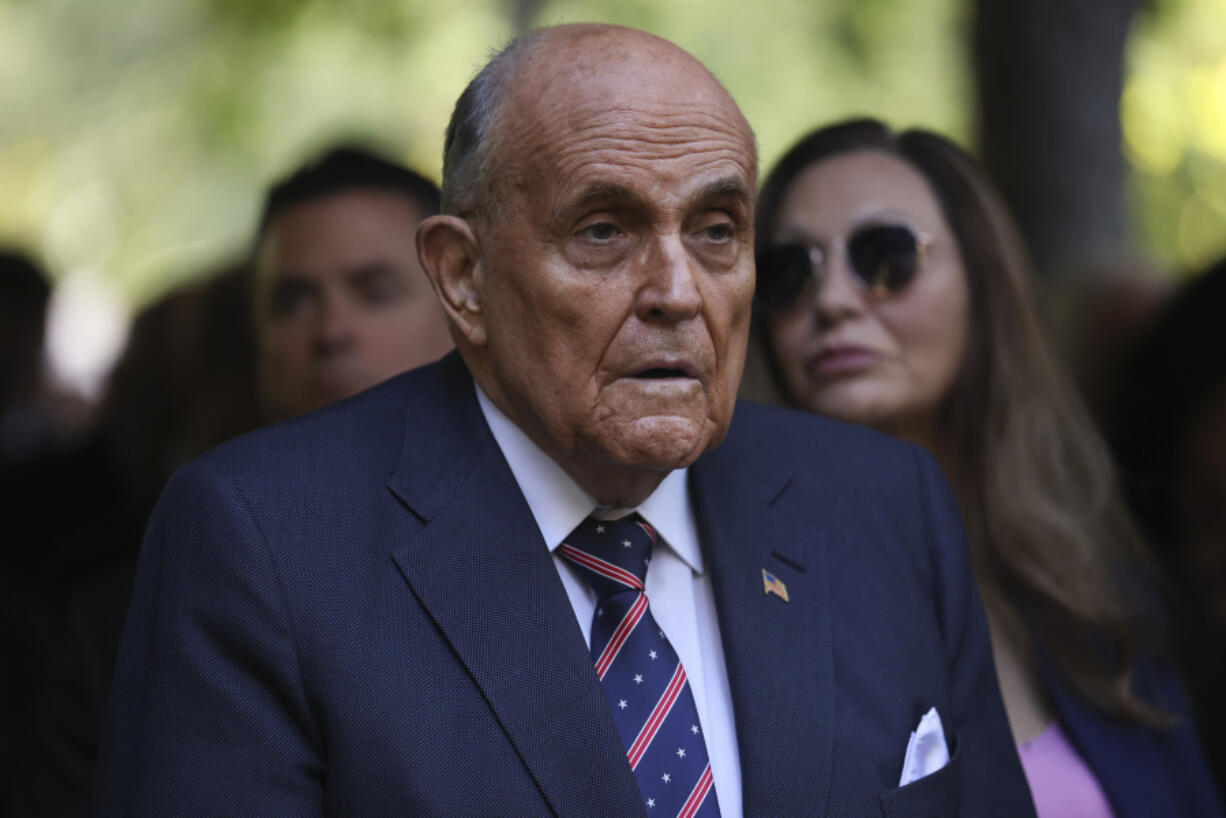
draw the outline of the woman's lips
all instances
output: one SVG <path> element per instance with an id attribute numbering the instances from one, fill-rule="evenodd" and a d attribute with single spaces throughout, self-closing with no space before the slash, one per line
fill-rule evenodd
<path id="1" fill-rule="evenodd" d="M 829 377 L 863 370 L 873 365 L 879 357 L 877 353 L 865 348 L 854 346 L 836 346 L 823 349 L 809 359 L 807 368 L 812 375 Z"/>

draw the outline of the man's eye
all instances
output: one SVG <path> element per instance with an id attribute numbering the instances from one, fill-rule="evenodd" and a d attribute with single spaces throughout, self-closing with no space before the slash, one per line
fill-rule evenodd
<path id="1" fill-rule="evenodd" d="M 370 306 L 380 306 L 401 300 L 407 292 L 406 280 L 390 268 L 382 268 L 377 271 L 358 277 L 353 283 L 353 287 L 362 302 Z"/>
<path id="2" fill-rule="evenodd" d="M 586 226 L 580 230 L 580 236 L 584 238 L 599 241 L 607 241 L 613 239 L 619 232 L 616 226 L 608 222 L 599 222 Z"/>
<path id="3" fill-rule="evenodd" d="M 729 223 L 723 222 L 710 225 L 703 230 L 704 237 L 710 240 L 722 242 L 732 239 L 734 236 L 733 226 Z"/>
<path id="4" fill-rule="evenodd" d="M 296 283 L 284 283 L 274 288 L 269 302 L 269 311 L 275 317 L 282 318 L 291 316 L 303 310 L 308 304 L 312 296 L 311 287 Z"/>

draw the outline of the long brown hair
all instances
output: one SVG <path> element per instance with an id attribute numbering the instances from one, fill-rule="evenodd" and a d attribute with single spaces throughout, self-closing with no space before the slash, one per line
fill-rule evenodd
<path id="1" fill-rule="evenodd" d="M 1054 669 L 1087 699 L 1112 712 L 1149 723 L 1163 723 L 1165 718 L 1131 692 L 1129 676 L 1142 646 L 1145 623 L 1157 621 L 1157 605 L 1145 603 L 1145 551 L 1123 503 L 1108 452 L 1046 343 L 1033 303 L 1032 278 L 1023 244 L 1002 200 L 973 159 L 951 141 L 930 131 L 911 130 L 896 134 L 878 120 L 858 119 L 814 131 L 789 150 L 765 180 L 758 200 L 757 246 L 769 244 L 786 189 L 802 170 L 825 158 L 852 151 L 880 150 L 906 161 L 926 179 L 959 246 L 970 293 L 967 349 L 958 378 L 938 409 L 935 455 L 946 470 L 961 504 L 978 584 L 1007 637 L 1032 646 L 1042 667 Z M 777 384 L 786 394 L 763 316 L 756 315 L 757 331 Z"/>

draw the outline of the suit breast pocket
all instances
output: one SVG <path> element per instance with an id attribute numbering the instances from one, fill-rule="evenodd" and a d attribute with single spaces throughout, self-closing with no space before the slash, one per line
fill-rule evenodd
<path id="1" fill-rule="evenodd" d="M 947 733 L 953 747 L 949 762 L 939 770 L 901 787 L 881 791 L 878 795 L 884 818 L 952 818 L 958 815 L 962 792 L 961 769 L 961 751 L 959 737 L 955 731 Z"/>

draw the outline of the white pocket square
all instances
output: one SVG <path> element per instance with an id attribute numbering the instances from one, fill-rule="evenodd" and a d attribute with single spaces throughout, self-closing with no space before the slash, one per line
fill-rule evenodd
<path id="1" fill-rule="evenodd" d="M 931 708 L 922 717 L 915 731 L 911 733 L 898 786 L 904 786 L 939 770 L 949 762 L 949 755 L 940 718 L 935 708 Z"/>

